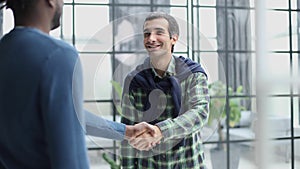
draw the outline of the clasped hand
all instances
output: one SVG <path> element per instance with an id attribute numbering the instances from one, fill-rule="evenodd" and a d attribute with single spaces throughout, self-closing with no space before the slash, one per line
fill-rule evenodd
<path id="1" fill-rule="evenodd" d="M 160 130 L 157 126 L 151 125 L 145 122 L 141 122 L 133 126 L 126 126 L 126 138 L 131 146 L 139 150 L 147 151 L 156 146 L 156 144 L 159 144 L 161 139 L 162 139 L 162 134 Z"/>

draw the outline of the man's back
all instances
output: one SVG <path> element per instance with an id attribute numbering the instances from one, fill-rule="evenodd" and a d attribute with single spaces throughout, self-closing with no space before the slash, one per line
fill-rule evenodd
<path id="1" fill-rule="evenodd" d="M 0 86 L 0 163 L 6 167 L 15 169 L 22 168 L 38 169 L 43 168 L 88 168 L 87 158 L 84 140 L 84 133 L 77 117 L 82 110 L 81 75 L 81 70 L 78 71 L 78 79 L 73 83 L 73 75 L 78 59 L 76 51 L 70 46 L 58 40 L 52 38 L 36 29 L 26 28 L 16 28 L 0 40 L 0 77 L 1 81 Z"/>

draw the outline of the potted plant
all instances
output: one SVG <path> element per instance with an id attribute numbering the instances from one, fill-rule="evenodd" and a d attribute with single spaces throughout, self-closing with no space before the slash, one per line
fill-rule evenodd
<path id="1" fill-rule="evenodd" d="M 224 142 L 225 140 L 225 134 L 222 130 L 224 126 L 227 126 L 225 121 L 226 117 L 226 86 L 223 82 L 219 81 L 214 82 L 209 84 L 208 89 L 209 87 L 209 93 L 211 98 L 210 103 L 210 108 L 208 122 L 208 126 L 217 126 L 218 142 L 217 147 L 210 151 L 211 155 L 211 159 L 217 159 L 212 162 L 213 168 L 216 169 L 220 168 L 222 166 L 226 165 L 226 161 L 221 161 L 226 159 L 226 146 Z M 233 127 L 240 121 L 241 117 L 241 112 L 246 108 L 241 104 L 242 98 L 239 97 L 235 98 L 229 98 L 229 126 L 226 127 Z M 234 149 L 231 146 L 231 153 L 230 153 L 232 157 L 230 157 L 231 163 L 231 168 L 238 168 L 239 158 L 237 152 L 233 153 Z M 238 96 L 243 94 L 243 87 L 239 86 L 235 91 L 230 86 L 228 89 L 228 96 Z"/>
<path id="2" fill-rule="evenodd" d="M 217 124 L 218 142 L 219 140 L 218 148 L 223 148 L 224 150 L 224 146 L 222 146 L 221 142 L 225 140 L 224 134 L 222 131 L 223 126 L 224 128 L 225 123 L 224 121 L 226 117 L 226 87 L 224 83 L 220 81 L 216 81 L 214 82 L 209 84 L 208 89 L 209 87 L 209 93 L 211 98 L 209 106 L 210 108 L 208 121 L 208 125 L 211 126 L 217 123 Z M 245 108 L 241 103 L 241 98 L 232 98 L 230 99 L 229 100 L 229 127 L 233 127 L 240 121 L 241 115 L 241 111 L 245 110 Z M 231 96 L 238 96 L 243 94 L 243 88 L 244 87 L 240 86 L 234 91 L 230 86 L 228 89 L 228 95 Z"/>

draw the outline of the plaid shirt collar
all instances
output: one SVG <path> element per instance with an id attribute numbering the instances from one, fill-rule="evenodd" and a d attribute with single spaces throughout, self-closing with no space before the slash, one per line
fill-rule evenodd
<path id="1" fill-rule="evenodd" d="M 176 75 L 175 66 L 175 58 L 173 58 L 177 56 L 172 55 L 171 60 L 166 71 L 162 77 L 158 74 L 157 73 L 155 70 L 155 69 L 151 63 L 150 64 L 152 70 L 156 78 L 157 77 L 161 79 L 167 76 L 172 76 Z"/>

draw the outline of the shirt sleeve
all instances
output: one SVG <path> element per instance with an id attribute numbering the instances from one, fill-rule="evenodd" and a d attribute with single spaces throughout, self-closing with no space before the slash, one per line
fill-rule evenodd
<path id="1" fill-rule="evenodd" d="M 106 138 L 110 139 L 119 140 L 123 140 L 125 135 L 126 126 L 124 124 L 104 119 L 90 112 L 86 111 L 85 111 L 87 136 L 88 135 Z"/>
<path id="2" fill-rule="evenodd" d="M 168 119 L 163 121 L 156 124 L 162 132 L 164 140 L 184 138 L 185 136 L 201 129 L 207 121 L 209 109 L 209 97 L 208 90 L 207 79 L 205 75 L 201 73 L 194 73 L 189 76 L 183 83 L 187 86 L 185 93 L 186 98 L 184 99 L 183 106 L 185 107 L 186 111 L 177 117 L 173 119 Z"/>
<path id="3" fill-rule="evenodd" d="M 89 168 L 85 138 L 84 126 L 82 124 L 84 123 L 83 108 L 83 101 L 82 94 L 83 90 L 82 85 L 82 74 L 81 65 L 76 51 L 71 48 L 58 48 L 51 54 L 43 67 L 41 81 L 40 100 L 41 98 L 41 110 L 43 118 L 44 128 L 48 154 L 51 164 L 51 168 L 60 169 L 85 169 Z"/>

